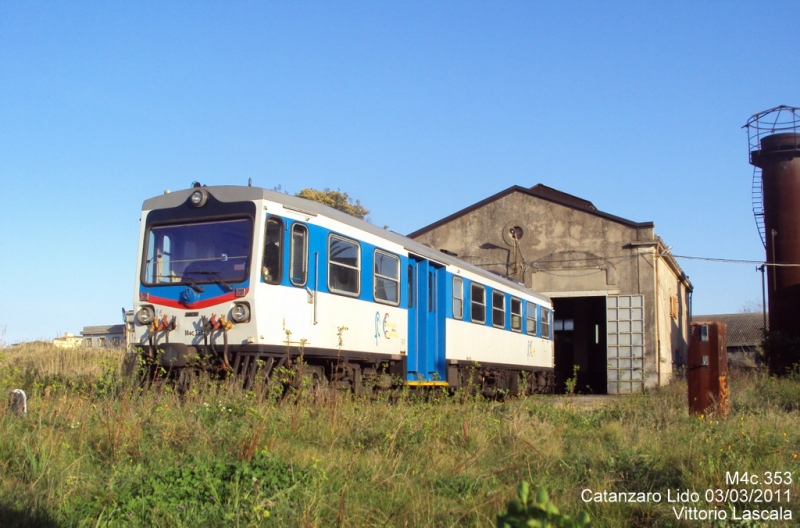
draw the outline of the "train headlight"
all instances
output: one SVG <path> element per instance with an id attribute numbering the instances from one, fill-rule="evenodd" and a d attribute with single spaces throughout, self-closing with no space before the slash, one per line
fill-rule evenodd
<path id="1" fill-rule="evenodd" d="M 137 313 L 136 316 L 137 321 L 142 325 L 149 325 L 154 320 L 155 316 L 155 312 L 152 306 L 142 306 Z"/>
<path id="2" fill-rule="evenodd" d="M 248 322 L 250 319 L 251 314 L 249 304 L 245 303 L 236 303 L 233 307 L 231 311 L 231 318 L 234 322 L 238 324 Z"/>
<path id="3" fill-rule="evenodd" d="M 200 207 L 204 206 L 208 198 L 208 194 L 206 190 L 202 189 L 197 189 L 191 194 L 190 199 L 191 204 L 196 207 Z"/>

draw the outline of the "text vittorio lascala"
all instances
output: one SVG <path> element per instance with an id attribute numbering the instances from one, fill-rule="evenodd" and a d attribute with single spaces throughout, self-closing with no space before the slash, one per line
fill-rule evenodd
<path id="1" fill-rule="evenodd" d="M 607 503 L 664 503 L 671 504 L 674 517 L 679 520 L 723 520 L 784 521 L 793 519 L 790 507 L 791 493 L 789 486 L 793 483 L 792 472 L 766 472 L 759 474 L 743 472 L 726 472 L 726 488 L 709 488 L 702 491 L 669 489 L 665 493 L 655 492 L 625 492 L 585 489 L 581 491 L 581 498 L 584 502 Z M 708 507 L 704 508 L 697 505 L 704 501 Z M 746 485 L 759 487 L 743 487 Z"/>

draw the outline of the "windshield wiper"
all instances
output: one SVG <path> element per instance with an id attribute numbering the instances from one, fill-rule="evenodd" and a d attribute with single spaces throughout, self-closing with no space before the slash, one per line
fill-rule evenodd
<path id="1" fill-rule="evenodd" d="M 204 292 L 204 288 L 198 284 L 193 280 L 187 277 L 183 277 L 185 278 L 182 278 L 182 282 L 190 283 L 189 284 L 190 286 L 195 292 L 200 293 Z"/>
<path id="2" fill-rule="evenodd" d="M 181 277 L 180 282 L 181 284 L 188 283 L 193 290 L 198 293 L 204 292 L 204 288 L 198 284 L 190 278 L 186 277 Z M 164 282 L 171 282 L 174 280 L 174 276 L 168 275 L 159 275 L 157 278 L 162 279 L 164 278 L 168 280 Z"/>
<path id="3" fill-rule="evenodd" d="M 217 272 L 209 271 L 191 271 L 190 274 L 203 275 L 210 275 L 215 279 L 214 282 L 223 286 L 229 291 L 233 291 L 235 289 L 222 279 Z M 188 278 L 184 280 L 189 280 Z"/>

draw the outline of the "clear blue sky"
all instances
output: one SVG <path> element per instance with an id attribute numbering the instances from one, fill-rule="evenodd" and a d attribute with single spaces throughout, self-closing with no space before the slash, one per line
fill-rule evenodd
<path id="1" fill-rule="evenodd" d="M 168 2 L 0 1 L 0 342 L 46 339 L 90 325 L 121 322 L 121 308 L 132 306 L 139 213 L 143 201 L 166 190 L 186 189 L 195 179 L 205 184 L 253 184 L 296 191 L 304 187 L 339 188 L 364 202 L 373 222 L 406 234 L 512 185 L 545 184 L 592 201 L 601 210 L 636 221 L 651 221 L 675 254 L 759 260 L 765 255 L 749 207 L 751 175 L 744 124 L 751 114 L 782 104 L 800 106 L 800 73 L 795 6 L 792 2 L 580 2 L 560 1 Z M 680 260 L 695 286 L 694 313 L 731 312 L 761 298 L 760 277 L 753 265 L 726 265 Z"/>

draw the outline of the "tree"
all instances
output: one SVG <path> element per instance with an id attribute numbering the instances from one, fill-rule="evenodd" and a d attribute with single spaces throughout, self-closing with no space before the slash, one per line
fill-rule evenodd
<path id="1" fill-rule="evenodd" d="M 755 300 L 749 300 L 739 307 L 739 313 L 762 313 L 763 309 L 763 305 L 761 301 Z"/>
<path id="2" fill-rule="evenodd" d="M 294 195 L 303 198 L 313 200 L 343 212 L 360 219 L 364 220 L 370 211 L 361 205 L 360 201 L 356 199 L 355 201 L 345 192 L 338 190 L 333 190 L 326 188 L 322 191 L 310 188 L 305 188 Z"/>

